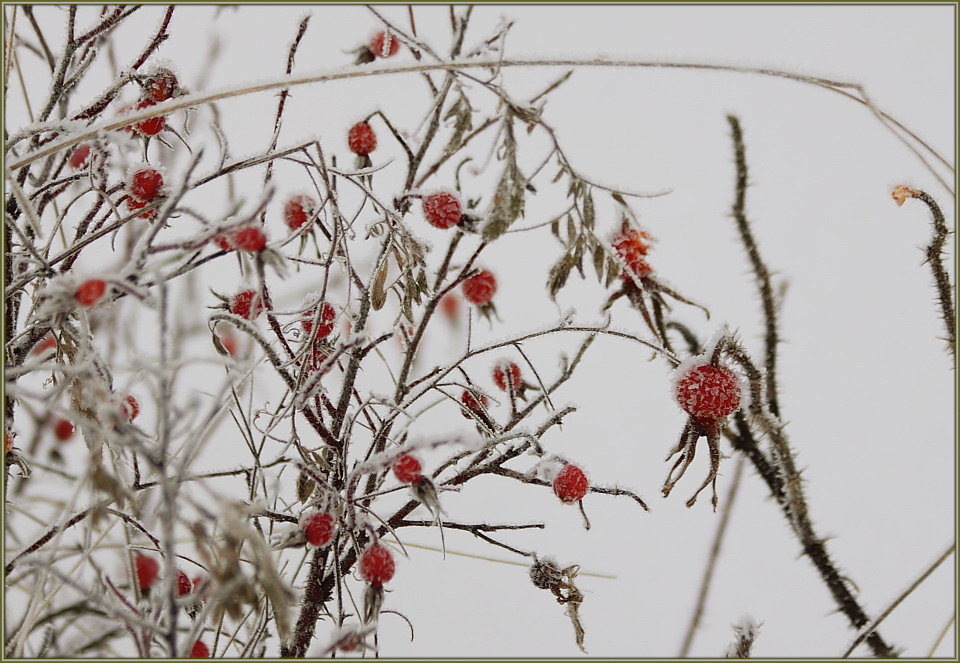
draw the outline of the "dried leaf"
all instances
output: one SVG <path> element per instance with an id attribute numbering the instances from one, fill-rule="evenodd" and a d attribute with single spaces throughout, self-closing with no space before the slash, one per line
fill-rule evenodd
<path id="1" fill-rule="evenodd" d="M 487 215 L 487 221 L 481 231 L 484 240 L 489 242 L 503 234 L 511 224 L 523 215 L 526 182 L 516 162 L 516 145 L 509 130 L 504 144 L 505 150 L 504 158 L 505 164 L 504 169 L 493 196 L 491 207 Z"/>
<path id="2" fill-rule="evenodd" d="M 388 264 L 385 260 L 375 276 L 371 291 L 371 304 L 374 310 L 380 310 L 384 306 L 386 298 L 385 285 L 388 269 Z"/>

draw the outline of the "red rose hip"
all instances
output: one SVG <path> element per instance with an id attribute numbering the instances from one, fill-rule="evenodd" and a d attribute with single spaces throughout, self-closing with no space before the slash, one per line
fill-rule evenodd
<path id="1" fill-rule="evenodd" d="M 255 290 L 247 289 L 238 292 L 230 300 L 229 307 L 231 313 L 246 319 L 253 319 L 259 316 L 264 307 L 263 299 Z"/>
<path id="2" fill-rule="evenodd" d="M 257 252 L 263 249 L 266 245 L 267 240 L 265 235 L 259 227 L 251 226 L 252 227 L 243 228 L 235 232 L 232 238 L 232 244 L 238 249 L 249 252 Z"/>
<path id="3" fill-rule="evenodd" d="M 150 556 L 140 554 L 135 557 L 134 562 L 138 585 L 141 590 L 147 590 L 152 586 L 159 573 L 160 566 L 158 561 Z"/>
<path id="4" fill-rule="evenodd" d="M 147 202 L 156 197 L 164 183 L 163 176 L 158 170 L 151 168 L 141 168 L 132 173 L 128 182 L 128 194 L 141 202 Z"/>
<path id="5" fill-rule="evenodd" d="M 493 297 L 497 290 L 497 284 L 495 276 L 488 270 L 482 270 L 477 274 L 465 280 L 462 285 L 464 296 L 469 302 L 478 305 L 483 305 L 488 303 Z"/>
<path id="6" fill-rule="evenodd" d="M 377 138 L 371 126 L 366 122 L 359 122 L 350 129 L 347 137 L 349 149 L 356 154 L 360 156 L 365 156 L 374 151 L 377 146 Z"/>
<path id="7" fill-rule="evenodd" d="M 206 658 L 210 657 L 210 653 L 209 649 L 206 644 L 199 640 L 194 643 L 191 649 L 190 656 L 192 658 Z"/>
<path id="8" fill-rule="evenodd" d="M 139 415 L 139 404 L 135 397 L 131 395 L 126 395 L 120 406 L 124 414 L 127 418 L 127 420 L 132 422 Z"/>
<path id="9" fill-rule="evenodd" d="M 288 200 L 284 207 L 283 218 L 288 227 L 292 230 L 298 229 L 306 223 L 312 215 L 316 206 L 316 202 L 311 197 L 304 195 L 297 195 Z"/>
<path id="10" fill-rule="evenodd" d="M 374 543 L 364 550 L 361 556 L 359 564 L 359 570 L 361 577 L 372 585 L 379 586 L 387 582 L 393 577 L 395 570 L 395 563 L 391 552 L 385 547 L 378 543 Z"/>
<path id="11" fill-rule="evenodd" d="M 322 304 L 316 338 L 321 339 L 327 337 L 332 331 L 334 327 L 334 320 L 336 317 L 336 311 L 333 306 L 326 302 Z M 301 324 L 306 334 L 310 334 L 313 329 L 314 321 L 316 317 L 316 309 L 312 308 L 306 312 L 301 320 Z"/>
<path id="12" fill-rule="evenodd" d="M 369 47 L 370 51 L 377 57 L 386 58 L 394 55 L 399 51 L 400 43 L 396 37 L 388 31 L 380 31 L 371 40 Z"/>
<path id="13" fill-rule="evenodd" d="M 442 229 L 448 229 L 458 224 L 462 215 L 461 202 L 452 194 L 445 191 L 427 196 L 423 200 L 423 211 L 425 218 L 430 225 Z"/>
<path id="14" fill-rule="evenodd" d="M 471 391 L 465 390 L 461 397 L 461 402 L 467 410 L 479 415 L 482 415 L 488 403 L 488 398 L 483 394 L 479 394 L 475 396 Z M 461 414 L 468 419 L 473 418 L 466 410 L 461 410 Z"/>
<path id="15" fill-rule="evenodd" d="M 556 495 L 563 503 L 568 504 L 576 502 L 582 499 L 588 491 L 589 485 L 588 479 L 584 473 L 578 466 L 567 463 L 555 478 L 552 485 L 553 490 Z"/>
<path id="16" fill-rule="evenodd" d="M 322 547 L 327 545 L 332 541 L 335 522 L 333 517 L 330 513 L 324 512 L 314 512 L 303 519 L 301 523 L 301 528 L 306 535 L 307 540 L 310 545 L 318 547 Z"/>
<path id="17" fill-rule="evenodd" d="M 74 169 L 79 169 L 86 165 L 91 149 L 90 143 L 82 143 L 77 146 L 69 158 L 69 166 Z"/>
<path id="18" fill-rule="evenodd" d="M 735 373 L 726 367 L 702 364 L 693 367 L 681 374 L 676 381 L 675 397 L 678 403 L 688 414 L 701 419 L 718 419 L 730 415 L 740 407 L 742 396 L 740 383 Z"/>
<path id="19" fill-rule="evenodd" d="M 96 305 L 101 299 L 106 291 L 107 285 L 105 281 L 98 279 L 90 279 L 81 283 L 77 288 L 75 292 L 75 299 L 78 305 L 84 308 L 89 308 Z"/>
<path id="20" fill-rule="evenodd" d="M 64 419 L 60 419 L 55 422 L 53 430 L 57 440 L 61 442 L 65 442 L 72 438 L 75 431 L 75 426 L 68 420 Z"/>
<path id="21" fill-rule="evenodd" d="M 417 482 L 422 476 L 422 465 L 418 458 L 411 454 L 403 454 L 393 461 L 392 468 L 397 479 L 402 483 L 411 484 Z"/>
<path id="22" fill-rule="evenodd" d="M 504 361 L 495 365 L 493 372 L 493 379 L 498 388 L 504 391 L 508 391 L 508 377 L 513 390 L 517 390 L 521 386 L 522 380 L 519 366 L 515 362 Z"/>

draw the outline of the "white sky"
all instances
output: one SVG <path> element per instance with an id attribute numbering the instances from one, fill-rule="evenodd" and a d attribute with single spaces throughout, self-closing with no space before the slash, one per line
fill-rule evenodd
<path id="1" fill-rule="evenodd" d="M 953 378 L 922 250 L 929 237 L 929 215 L 918 201 L 897 209 L 888 192 L 900 182 L 926 190 L 940 201 L 953 227 L 953 202 L 916 160 L 863 106 L 823 90 L 789 81 L 727 73 L 626 69 L 581 70 L 550 97 L 545 113 L 575 167 L 596 180 L 632 190 L 673 192 L 635 204 L 641 220 L 657 239 L 650 263 L 681 292 L 711 308 L 711 320 L 681 305 L 678 316 L 707 337 L 723 322 L 740 331 L 749 349 L 759 354 L 761 321 L 755 289 L 729 214 L 734 177 L 726 113 L 742 119 L 752 180 L 746 206 L 766 262 L 790 285 L 783 310 L 780 384 L 783 413 L 804 474 L 813 519 L 842 570 L 857 584 L 861 603 L 873 617 L 954 537 Z M 578 411 L 544 438 L 545 447 L 579 462 L 597 483 L 627 485 L 644 496 L 654 511 L 644 514 L 629 501 L 591 494 L 585 502 L 594 529 L 584 532 L 576 509 L 562 507 L 548 490 L 491 477 L 470 482 L 461 494 L 443 495 L 451 519 L 547 523 L 547 529 L 503 539 L 617 579 L 582 578 L 585 643 L 592 656 L 676 656 L 692 607 L 716 521 L 706 493 L 692 510 L 682 504 L 706 473 L 704 451 L 667 501 L 658 496 L 668 466 L 663 460 L 685 421 L 667 393 L 667 368 L 634 345 L 603 338 L 594 344 L 576 377 L 555 396 L 556 403 L 576 403 Z M 954 8 L 949 6 L 479 6 L 466 43 L 472 46 L 504 17 L 516 21 L 506 44 L 509 56 L 605 56 L 772 67 L 863 84 L 873 100 L 955 162 Z M 550 595 L 530 585 L 525 569 L 417 549 L 399 564 L 385 607 L 403 612 L 417 628 L 412 644 L 403 621 L 387 614 L 381 623 L 381 653 L 387 656 L 578 656 L 570 624 Z M 854 636 L 789 530 L 758 476 L 747 471 L 693 655 L 719 656 L 731 638 L 730 624 L 747 612 L 763 623 L 755 656 L 837 656 Z M 341 67 L 378 24 L 362 6 L 227 8 L 213 21 L 214 7 L 178 7 L 162 54 L 195 86 L 214 37 L 223 48 L 207 86 L 219 88 L 279 74 L 299 16 L 309 10 L 314 17 L 297 59 L 297 71 Z M 293 91 L 279 145 L 316 135 L 348 164 L 342 136 L 353 121 L 379 107 L 404 129 L 414 130 L 429 101 L 423 82 L 411 75 L 324 84 Z M 547 229 L 505 236 L 486 252 L 483 264 L 498 274 L 501 326 L 474 325 L 477 342 L 543 326 L 559 317 L 543 288 L 547 269 L 561 254 Z M 925 656 L 955 605 L 953 559 L 908 599 L 879 630 L 910 656 Z M 222 123 L 235 157 L 261 150 L 269 142 L 276 97 L 263 93 L 221 103 Z M 577 308 L 577 320 L 596 323 L 605 293 L 589 272 L 587 282 L 575 277 L 559 297 L 559 309 Z M 238 281 L 236 261 L 222 259 L 197 286 L 202 300 L 184 303 L 183 316 L 214 303 L 206 287 L 229 291 Z M 118 34 L 118 60 L 128 62 L 163 10 L 149 6 Z M 506 87 L 518 98 L 529 97 L 562 73 L 562 69 L 506 70 Z M 534 362 L 552 376 L 560 352 L 572 353 L 579 340 L 567 335 L 524 344 Z M 445 7 L 417 7 L 418 32 L 445 52 L 450 37 Z M 419 435 L 471 434 L 471 426 L 449 405 L 423 420 Z M 377 183 L 386 200 L 395 195 L 403 160 L 383 130 L 375 162 L 397 159 Z M 226 424 L 196 468 L 222 468 L 238 442 Z M 421 367 L 450 358 L 459 346 L 441 324 L 431 333 Z M 563 196 L 549 190 L 529 200 L 524 226 L 544 220 L 564 206 Z M 221 368 L 204 363 L 182 377 L 183 400 L 222 378 Z M 317 284 L 306 272 L 272 284 L 288 309 Z M 448 548 L 473 554 L 510 555 L 461 533 L 447 532 Z M 310 187 L 300 169 L 278 166 L 279 195 Z M 214 215 L 225 209 L 222 188 L 196 194 L 189 203 Z M 640 317 L 621 302 L 614 307 L 616 325 L 644 334 Z M 426 227 L 415 210 L 407 219 L 416 234 L 443 249 L 444 233 Z M 597 194 L 599 227 L 606 234 L 617 224 L 610 198 Z M 528 171 L 542 158 L 544 141 L 534 133 L 520 166 Z M 12 83 L 7 131 L 27 122 Z M 215 153 L 204 112 L 195 115 L 196 141 Z M 485 177 L 463 179 L 472 194 L 488 194 L 496 167 Z M 438 546 L 437 530 L 407 530 L 410 542 Z M 488 359 L 467 365 L 491 389 Z M 24 71 L 46 82 L 44 64 L 30 57 Z M 38 7 L 37 17 L 59 27 L 58 9 Z M 725 460 L 718 489 L 724 496 L 735 461 Z M 240 182 L 242 194 L 254 195 L 261 171 Z M 261 404 L 272 399 L 265 377 L 253 399 Z M 98 70 L 78 103 L 108 79 Z M 405 22 L 405 7 L 386 7 L 383 14 Z M 952 657 L 953 631 L 936 653 Z M 215 357 L 208 340 L 200 339 L 195 352 Z M 150 391 L 127 371 L 133 393 Z M 156 408 L 144 397 L 144 426 Z M 46 92 L 45 82 L 34 89 L 33 107 Z M 373 325 L 388 330 L 390 316 L 379 315 Z M 370 373 L 363 385 L 385 393 Z M 321 622 L 317 638 L 325 641 L 331 626 Z M 148 350 L 148 331 L 132 335 Z M 453 183 L 447 170 L 433 186 Z M 271 220 L 280 235 L 277 203 Z M 487 141 L 473 155 L 482 162 Z M 404 49 L 394 62 L 413 59 Z"/>

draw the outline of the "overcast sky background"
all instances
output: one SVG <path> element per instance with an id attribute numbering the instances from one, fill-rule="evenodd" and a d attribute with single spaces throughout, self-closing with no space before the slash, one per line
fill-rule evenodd
<path id="1" fill-rule="evenodd" d="M 712 319 L 680 305 L 678 316 L 706 337 L 727 322 L 759 356 L 762 324 L 755 288 L 730 216 L 734 174 L 726 113 L 741 118 L 751 176 L 746 207 L 766 262 L 789 287 L 782 313 L 781 405 L 804 477 L 813 521 L 872 617 L 954 538 L 953 376 L 921 248 L 929 239 L 929 215 L 919 201 L 897 208 L 888 192 L 901 182 L 927 191 L 940 201 L 953 228 L 953 200 L 866 108 L 837 94 L 791 81 L 730 73 L 629 69 L 583 69 L 551 95 L 544 114 L 576 168 L 596 180 L 627 189 L 671 194 L 635 203 L 641 221 L 657 239 L 650 260 L 660 274 L 686 295 L 711 307 Z M 582 577 L 586 647 L 592 656 L 676 656 L 717 521 L 706 493 L 692 510 L 683 504 L 706 474 L 705 449 L 668 500 L 658 496 L 669 465 L 663 462 L 685 420 L 668 393 L 668 368 L 637 346 L 609 338 L 594 343 L 576 377 L 554 397 L 579 409 L 543 439 L 545 447 L 582 465 L 596 483 L 625 485 L 641 493 L 654 510 L 645 514 L 630 501 L 590 494 L 585 502 L 594 529 L 585 532 L 576 509 L 560 505 L 549 490 L 486 477 L 443 499 L 450 519 L 548 523 L 546 529 L 503 539 L 562 562 L 617 576 L 616 580 Z M 772 67 L 863 84 L 873 100 L 955 163 L 954 7 L 947 6 L 477 6 L 466 44 L 473 46 L 504 18 L 516 21 L 507 41 L 508 56 L 616 57 Z M 549 594 L 530 585 L 524 568 L 412 548 L 412 559 L 400 561 L 384 606 L 409 616 L 417 632 L 411 644 L 404 621 L 385 614 L 379 632 L 384 656 L 578 656 L 569 621 Z M 748 467 L 692 655 L 720 656 L 731 637 L 730 624 L 748 613 L 763 623 L 754 656 L 837 656 L 854 636 L 800 548 L 760 479 Z M 219 88 L 278 75 L 300 15 L 314 15 L 296 61 L 296 72 L 344 67 L 379 24 L 363 6 L 223 8 L 184 6 L 177 9 L 162 51 L 192 88 L 202 81 L 212 40 L 223 48 L 203 87 Z M 597 322 L 606 293 L 593 277 L 573 278 L 554 306 L 544 291 L 545 272 L 561 253 L 547 229 L 505 236 L 487 251 L 482 265 L 494 270 L 501 286 L 496 301 L 503 325 L 474 324 L 477 343 L 549 324 L 570 307 L 584 323 Z M 381 107 L 397 125 L 413 131 L 429 104 L 426 86 L 414 74 L 322 84 L 293 90 L 279 145 L 316 135 L 348 164 L 343 134 L 355 120 Z M 942 567 L 883 624 L 882 636 L 911 656 L 925 656 L 955 607 L 953 560 Z M 276 98 L 264 92 L 221 102 L 218 111 L 234 157 L 259 151 L 269 143 Z M 150 362 L 150 313 L 140 310 L 121 381 L 142 396 L 146 429 L 156 408 L 131 356 Z M 196 286 L 202 300 L 184 299 L 179 315 L 200 315 L 213 301 L 207 286 L 229 292 L 237 283 L 237 263 L 220 259 Z M 130 62 L 163 10 L 148 6 L 117 34 L 117 60 Z M 559 353 L 573 353 L 580 338 L 559 334 L 523 346 L 546 375 L 555 375 Z M 508 69 L 503 78 L 515 98 L 528 98 L 564 72 L 560 69 Z M 445 52 L 450 41 L 446 7 L 417 7 L 419 34 Z M 447 406 L 424 418 L 415 432 L 430 436 L 474 433 L 455 408 Z M 376 182 L 385 200 L 396 194 L 404 159 L 383 130 L 374 161 L 396 160 Z M 228 420 L 194 469 L 218 469 L 240 452 Z M 460 350 L 453 331 L 438 323 L 429 336 L 421 367 L 447 360 Z M 292 308 L 320 283 L 305 271 L 273 284 L 281 307 Z M 192 367 L 179 382 L 184 402 L 223 378 L 214 361 Z M 530 199 L 523 225 L 544 221 L 565 206 L 563 194 L 548 190 Z M 448 549 L 509 559 L 509 554 L 458 532 L 447 532 Z M 278 199 L 309 186 L 300 169 L 277 166 Z M 187 202 L 215 216 L 227 207 L 217 187 L 197 193 Z M 195 115 L 193 145 L 206 144 L 208 165 L 217 154 L 204 110 Z M 406 219 L 416 234 L 442 249 L 447 236 L 425 225 L 416 210 Z M 614 307 L 614 324 L 644 335 L 641 319 L 622 302 Z M 618 223 L 611 198 L 598 194 L 598 226 L 608 234 Z M 545 141 L 534 132 L 520 165 L 529 172 L 542 158 Z M 7 130 L 27 122 L 12 83 Z M 488 194 L 497 167 L 485 176 L 463 178 L 469 192 Z M 407 529 L 410 543 L 439 546 L 437 530 Z M 262 170 L 237 180 L 241 194 L 255 199 Z M 253 401 L 275 403 L 266 368 Z M 467 365 L 490 390 L 489 358 Z M 108 81 L 109 72 L 96 70 L 79 103 Z M 110 258 L 107 244 L 80 262 L 80 269 L 103 268 L 92 256 Z M 724 497 L 736 461 L 724 460 L 718 490 Z M 47 81 L 43 62 L 24 59 L 24 72 Z M 37 7 L 38 18 L 60 26 L 59 8 Z M 211 361 L 217 355 L 202 336 L 193 351 Z M 386 7 L 380 11 L 406 25 L 406 8 Z M 953 631 L 936 654 L 953 657 Z M 389 330 L 390 316 L 381 311 L 373 330 Z M 280 236 L 278 201 L 267 224 Z M 183 154 L 167 163 L 172 173 L 182 172 Z M 331 626 L 321 622 L 317 639 L 325 642 Z M 453 183 L 447 170 L 432 185 Z M 391 62 L 413 60 L 405 48 Z M 484 159 L 489 137 L 473 153 Z M 373 372 L 362 383 L 378 390 Z M 489 109 L 489 94 L 473 92 Z M 35 90 L 34 110 L 47 87 Z"/>

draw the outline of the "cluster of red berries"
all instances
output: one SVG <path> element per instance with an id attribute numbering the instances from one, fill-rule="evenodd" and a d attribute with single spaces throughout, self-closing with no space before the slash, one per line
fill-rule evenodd
<path id="1" fill-rule="evenodd" d="M 323 547 L 327 545 L 332 541 L 335 529 L 335 520 L 332 514 L 325 512 L 317 511 L 304 516 L 301 520 L 300 526 L 306 536 L 307 542 L 311 545 L 317 547 Z"/>
<path id="2" fill-rule="evenodd" d="M 132 210 L 141 209 L 162 195 L 164 180 L 162 173 L 154 167 L 145 166 L 135 169 L 129 176 L 127 182 L 127 207 Z M 153 218 L 156 214 L 156 210 L 152 209 L 139 214 L 141 218 Z"/>
<path id="3" fill-rule="evenodd" d="M 284 206 L 283 217 L 286 224 L 292 230 L 296 230 L 306 224 L 313 214 L 316 208 L 317 203 L 312 197 L 305 195 L 295 195 L 288 200 Z"/>
<path id="4" fill-rule="evenodd" d="M 703 363 L 682 371 L 675 384 L 675 397 L 682 409 L 695 418 L 702 420 L 715 420 L 728 416 L 740 408 L 742 397 L 742 391 L 739 379 L 734 372 L 725 366 Z"/>
<path id="5" fill-rule="evenodd" d="M 143 110 L 171 98 L 179 89 L 179 83 L 175 73 L 165 68 L 158 68 L 149 76 L 145 82 L 141 96 L 134 106 L 134 110 Z M 144 137 L 150 137 L 159 134 L 166 126 L 166 116 L 159 116 L 135 123 L 132 127 L 126 126 L 125 130 L 131 130 Z"/>
<path id="6" fill-rule="evenodd" d="M 372 585 L 379 587 L 390 580 L 395 572 L 395 563 L 391 552 L 384 546 L 375 542 L 365 549 L 361 555 L 358 568 L 362 578 Z"/>
<path id="7" fill-rule="evenodd" d="M 365 121 L 361 121 L 351 127 L 348 132 L 347 139 L 348 145 L 350 150 L 359 156 L 363 157 L 368 155 L 377 148 L 377 138 L 375 133 L 369 123 Z"/>
<path id="8" fill-rule="evenodd" d="M 455 226 L 460 222 L 462 215 L 461 203 L 456 196 L 448 192 L 440 192 L 423 197 L 422 204 L 424 217 L 429 224 L 440 229 L 448 229 Z"/>
<path id="9" fill-rule="evenodd" d="M 87 279 L 80 283 L 74 291 L 74 298 L 77 304 L 83 308 L 89 308 L 95 306 L 103 297 L 107 290 L 107 282 L 101 279 Z"/>
<path id="10" fill-rule="evenodd" d="M 483 306 L 490 302 L 497 291 L 497 282 L 495 277 L 492 272 L 484 269 L 475 275 L 467 279 L 463 282 L 462 287 L 465 299 L 473 304 Z"/>
<path id="11" fill-rule="evenodd" d="M 570 463 L 566 463 L 554 479 L 552 485 L 553 491 L 558 498 L 565 504 L 569 504 L 577 502 L 585 496 L 589 488 L 589 482 L 585 474 L 582 469 Z"/>
<path id="12" fill-rule="evenodd" d="M 137 584 L 141 591 L 149 591 L 159 577 L 160 563 L 151 555 L 139 554 L 134 557 L 134 567 L 137 579 Z M 176 591 L 178 597 L 186 596 L 194 592 L 202 579 L 198 577 L 192 581 L 185 572 L 177 570 Z"/>
<path id="13" fill-rule="evenodd" d="M 263 298 L 257 291 L 250 289 L 246 289 L 238 292 L 230 299 L 229 306 L 229 310 L 233 314 L 248 320 L 252 320 L 259 316 L 264 308 Z"/>
<path id="14" fill-rule="evenodd" d="M 649 241 L 653 238 L 645 231 L 636 229 L 630 225 L 628 221 L 624 218 L 620 231 L 612 238 L 612 245 L 629 270 L 638 278 L 644 278 L 653 272 L 652 268 L 646 261 L 646 256 L 650 248 Z M 630 275 L 625 271 L 620 278 L 628 279 Z"/>

